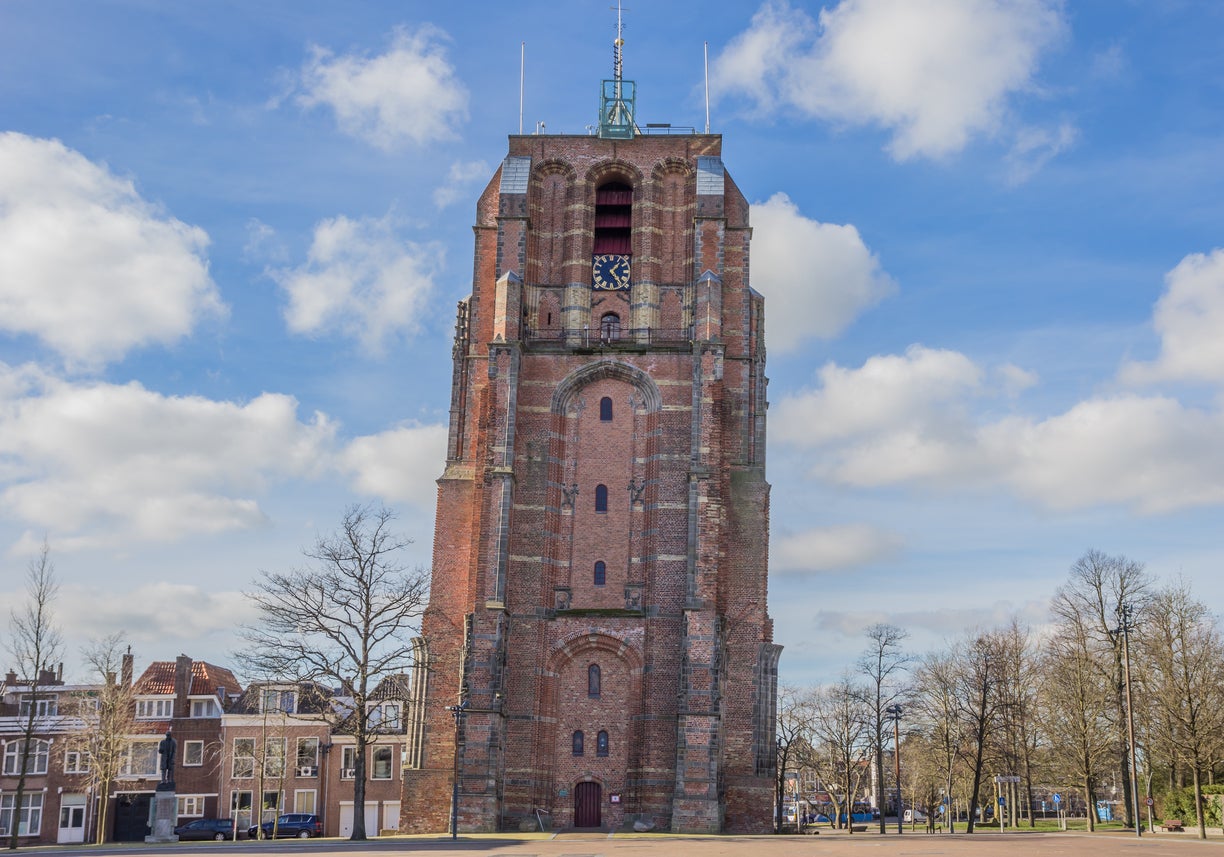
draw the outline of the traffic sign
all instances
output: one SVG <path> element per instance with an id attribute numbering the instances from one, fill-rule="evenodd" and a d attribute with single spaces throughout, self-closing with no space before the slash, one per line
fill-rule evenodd
<path id="1" fill-rule="evenodd" d="M 1058 793 L 1053 794 L 1051 799 L 1055 804 L 1059 804 L 1062 800 L 1061 795 Z"/>
<path id="2" fill-rule="evenodd" d="M 1153 806 L 1154 804 L 1154 799 L 1150 796 L 1145 799 L 1145 804 L 1149 807 Z"/>

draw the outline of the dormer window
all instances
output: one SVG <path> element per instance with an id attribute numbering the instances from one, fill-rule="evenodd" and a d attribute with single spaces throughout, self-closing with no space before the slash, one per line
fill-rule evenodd
<path id="1" fill-rule="evenodd" d="M 266 689 L 262 692 L 261 701 L 261 712 L 279 712 L 289 714 L 294 713 L 296 709 L 295 702 L 296 693 L 292 690 Z"/>
<path id="2" fill-rule="evenodd" d="M 193 718 L 214 718 L 220 716 L 219 707 L 216 700 L 212 698 L 206 699 L 196 699 L 191 701 L 191 712 L 190 716 Z"/>
<path id="3" fill-rule="evenodd" d="M 171 719 L 173 716 L 174 698 L 154 698 L 152 699 L 141 699 L 136 701 L 136 720 L 158 720 Z"/>
<path id="4" fill-rule="evenodd" d="M 370 706 L 369 723 L 370 729 L 384 730 L 388 731 L 401 729 L 401 705 L 397 702 L 382 702 Z"/>
<path id="5" fill-rule="evenodd" d="M 35 699 L 27 696 L 20 699 L 19 714 L 21 718 L 29 718 L 32 706 L 36 718 L 57 716 L 57 701 L 55 697 L 46 697 Z"/>

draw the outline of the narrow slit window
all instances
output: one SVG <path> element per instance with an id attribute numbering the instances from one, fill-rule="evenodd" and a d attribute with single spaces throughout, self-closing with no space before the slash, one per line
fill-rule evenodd
<path id="1" fill-rule="evenodd" d="M 600 730 L 597 735 L 597 742 L 596 755 L 600 757 L 607 757 L 609 754 L 609 738 L 607 730 Z"/>
<path id="2" fill-rule="evenodd" d="M 595 493 L 595 511 L 598 513 L 606 513 L 608 510 L 608 490 L 606 485 L 601 484 L 596 486 Z"/>
<path id="3" fill-rule="evenodd" d="M 573 731 L 572 738 L 572 756 L 584 756 L 584 734 L 582 730 Z"/>
<path id="4" fill-rule="evenodd" d="M 605 562 L 601 560 L 596 562 L 594 568 L 594 586 L 604 586 L 606 583 L 606 566 Z"/>
<path id="5" fill-rule="evenodd" d="M 613 417 L 613 403 L 610 397 L 605 396 L 600 399 L 600 420 L 606 422 L 612 421 Z"/>
<path id="6" fill-rule="evenodd" d="M 598 698 L 601 694 L 601 670 L 598 664 L 591 664 L 588 668 L 588 696 L 592 698 Z"/>

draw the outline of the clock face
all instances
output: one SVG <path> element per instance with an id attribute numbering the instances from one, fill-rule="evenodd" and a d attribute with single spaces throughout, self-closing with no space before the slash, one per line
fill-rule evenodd
<path id="1" fill-rule="evenodd" d="M 628 289 L 630 285 L 630 256 L 621 254 L 594 255 L 592 263 L 592 287 L 597 290 L 619 290 Z"/>

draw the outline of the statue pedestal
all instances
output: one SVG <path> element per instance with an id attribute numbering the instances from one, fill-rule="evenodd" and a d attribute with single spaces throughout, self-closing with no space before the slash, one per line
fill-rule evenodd
<path id="1" fill-rule="evenodd" d="M 151 834 L 145 837 L 146 843 L 163 843 L 176 842 L 180 839 L 174 832 L 177 825 L 177 798 L 174 782 L 163 782 L 158 785 L 153 797 L 151 809 Z"/>

